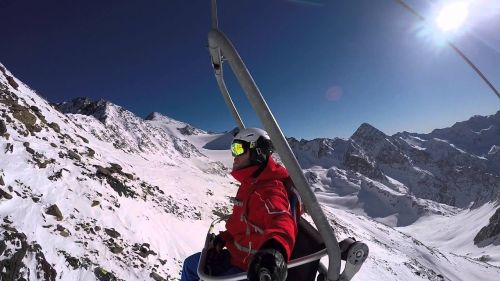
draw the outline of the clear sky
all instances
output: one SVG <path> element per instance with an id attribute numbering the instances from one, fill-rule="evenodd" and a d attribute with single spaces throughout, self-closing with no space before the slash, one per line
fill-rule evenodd
<path id="1" fill-rule="evenodd" d="M 464 120 L 476 114 L 491 115 L 500 109 L 500 101 L 474 72 L 453 52 L 441 43 L 413 16 L 392 0 L 294 0 L 219 0 L 220 29 L 232 40 L 258 84 L 286 135 L 299 138 L 332 137 L 349 137 L 361 123 L 368 122 L 389 135 L 399 131 L 426 132 Z M 206 46 L 210 22 L 210 0 L 84 0 L 0 0 L 0 61 L 16 75 L 50 101 L 59 102 L 82 96 L 109 100 L 143 117 L 155 110 L 205 130 L 224 131 L 235 126 L 216 85 Z M 471 58 L 499 89 L 500 87 L 500 0 L 478 0 L 468 23 L 450 38 Z M 260 125 L 234 78 L 227 69 L 227 84 L 248 126 Z M 426 17 L 432 17 L 441 1 L 408 0 L 409 4 Z"/>

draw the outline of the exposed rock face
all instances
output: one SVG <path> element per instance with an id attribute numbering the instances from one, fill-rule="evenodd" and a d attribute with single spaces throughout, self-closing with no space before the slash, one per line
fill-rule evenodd
<path id="1" fill-rule="evenodd" d="M 288 138 L 287 141 L 294 152 L 302 168 L 309 168 L 312 166 L 320 166 L 326 168 L 333 166 L 339 166 L 345 159 L 346 151 L 351 147 L 351 143 L 345 140 L 339 138 L 331 139 L 320 138 L 309 141 L 303 139 L 299 141 L 294 138 Z"/>
<path id="2" fill-rule="evenodd" d="M 151 272 L 150 276 L 153 280 L 158 281 L 166 281 L 168 280 L 162 277 L 162 276 L 155 272 Z"/>
<path id="3" fill-rule="evenodd" d="M 489 224 L 481 229 L 474 239 L 474 244 L 483 247 L 491 244 L 500 245 L 500 209 L 499 207 L 489 221 Z"/>
<path id="4" fill-rule="evenodd" d="M 58 224 L 56 228 L 59 232 L 61 236 L 66 237 L 70 236 L 70 234 L 69 230 L 64 227 L 63 226 Z"/>
<path id="5" fill-rule="evenodd" d="M 11 76 L 7 74 L 6 69 L 4 67 L 0 66 L 0 71 L 6 78 L 8 82 L 13 88 L 17 90 L 19 86 L 17 82 L 15 81 L 14 77 Z"/>
<path id="6" fill-rule="evenodd" d="M 58 124 L 54 122 L 50 123 L 47 125 L 52 128 L 55 132 L 60 133 L 60 128 Z"/>
<path id="7" fill-rule="evenodd" d="M 98 267 L 94 269 L 94 273 L 98 281 L 115 281 L 117 280 L 115 276 L 110 272 L 106 271 L 105 269 L 101 267 Z"/>
<path id="8" fill-rule="evenodd" d="M 58 221 L 62 221 L 64 217 L 58 206 L 54 204 L 55 205 L 51 205 L 46 211 L 46 214 L 54 216 Z"/>
<path id="9" fill-rule="evenodd" d="M 146 258 L 150 255 L 157 255 L 154 251 L 150 250 L 150 244 L 146 243 L 142 243 L 142 245 L 140 245 L 136 243 L 133 247 L 133 250 L 140 256 L 144 258 Z"/>
<path id="10" fill-rule="evenodd" d="M 114 229 L 110 229 L 106 228 L 103 230 L 107 233 L 106 234 L 113 238 L 117 238 L 121 236 L 119 232 Z"/>
<path id="11" fill-rule="evenodd" d="M 98 177 L 105 178 L 108 183 L 120 196 L 131 197 L 136 197 L 137 193 L 133 191 L 130 187 L 126 185 L 124 180 L 119 179 L 120 177 L 113 176 L 113 174 L 118 174 L 124 177 L 129 180 L 134 178 L 133 175 L 122 171 L 122 167 L 117 164 L 113 163 L 112 162 L 111 167 L 106 168 L 96 165 L 97 171 L 96 169 L 96 174 Z"/>
<path id="12" fill-rule="evenodd" d="M 401 150 L 394 142 L 391 137 L 387 136 L 382 132 L 367 123 L 363 123 L 350 138 L 362 149 L 363 149 L 366 154 L 370 156 L 379 164 L 405 165 L 410 163 Z"/>
<path id="13" fill-rule="evenodd" d="M 371 162 L 366 155 L 359 154 L 352 150 L 349 150 L 346 154 L 344 159 L 343 164 L 345 168 L 359 173 L 368 177 L 372 179 L 379 180 L 385 180 L 385 177 L 381 171 L 376 166 L 375 162 Z"/>
<path id="14" fill-rule="evenodd" d="M 36 265 L 35 269 L 37 280 L 46 281 L 55 281 L 58 273 L 46 259 L 40 245 L 36 243 L 29 243 L 25 234 L 17 231 L 16 229 L 9 226 L 2 226 L 5 230 L 0 236 L 0 255 L 4 254 L 0 263 L 0 280 L 10 281 L 25 280 L 29 280 L 29 270 L 26 266 L 26 263 L 30 260 L 34 260 Z"/>
<path id="15" fill-rule="evenodd" d="M 356 142 L 360 145 L 364 146 L 380 142 L 386 139 L 388 137 L 383 132 L 377 129 L 371 125 L 367 123 L 364 123 L 360 125 L 360 126 L 354 133 L 351 137 L 352 140 Z"/>
<path id="16" fill-rule="evenodd" d="M 186 135 L 194 135 L 198 134 L 198 129 L 189 125 L 184 126 L 186 127 L 178 128 L 178 129 L 181 134 Z"/>
<path id="17" fill-rule="evenodd" d="M 26 126 L 28 130 L 33 131 L 35 130 L 35 127 L 37 120 L 36 116 L 29 111 L 30 110 L 22 106 L 18 106 L 13 108 L 13 117 L 20 121 L 22 123 Z"/>
<path id="18" fill-rule="evenodd" d="M 12 195 L 0 188 L 0 198 L 4 198 L 8 200 L 12 199 L 13 197 Z"/>
<path id="19" fill-rule="evenodd" d="M 124 248 L 118 245 L 115 245 L 110 247 L 110 251 L 114 254 L 121 254 L 123 252 Z"/>
<path id="20" fill-rule="evenodd" d="M 18 280 L 23 277 L 21 271 L 25 266 L 23 262 L 22 262 L 26 255 L 28 250 L 29 245 L 26 240 L 26 236 L 22 233 L 17 233 L 17 231 L 4 232 L 2 241 L 0 243 L 1 252 L 3 253 L 8 246 L 7 243 L 14 245 L 17 245 L 16 250 L 10 255 L 7 254 L 8 258 L 0 261 L 0 272 L 1 280 Z"/>
<path id="21" fill-rule="evenodd" d="M 79 161 L 81 160 L 81 156 L 77 153 L 71 150 L 69 150 L 68 153 L 69 158 L 75 160 Z"/>
<path id="22" fill-rule="evenodd" d="M 176 154 L 180 154 L 182 157 L 187 158 L 203 156 L 194 145 L 164 130 L 161 125 L 155 126 L 163 122 L 181 124 L 185 130 L 181 130 L 187 134 L 195 134 L 203 131 L 194 128 L 189 125 L 163 116 L 159 114 L 153 114 L 147 117 L 154 120 L 144 120 L 136 116 L 131 112 L 121 107 L 104 100 L 94 101 L 87 98 L 76 98 L 71 101 L 52 105 L 62 113 L 79 114 L 91 116 L 98 120 L 103 126 L 100 131 L 93 128 L 89 129 L 89 133 L 93 134 L 96 138 L 113 144 L 115 148 L 120 149 L 128 153 L 164 154 L 166 156 Z M 159 115 L 162 119 L 158 121 Z"/>
<path id="23" fill-rule="evenodd" d="M 56 104 L 52 104 L 55 108 L 64 113 L 80 114 L 93 116 L 100 121 L 104 121 L 106 118 L 106 107 L 110 103 L 104 100 L 94 101 L 90 99 L 85 97 L 76 98 L 69 102 L 65 102 Z"/>
<path id="24" fill-rule="evenodd" d="M 499 145 L 500 141 L 500 110 L 496 114 L 489 116 L 472 116 L 469 120 L 457 123 L 449 128 L 433 130 L 429 135 L 429 137 L 447 140 L 459 148 L 477 155 L 482 156 L 486 155 L 493 145 Z"/>
<path id="25" fill-rule="evenodd" d="M 3 136 L 7 131 L 7 129 L 5 121 L 0 119 L 0 136 Z"/>

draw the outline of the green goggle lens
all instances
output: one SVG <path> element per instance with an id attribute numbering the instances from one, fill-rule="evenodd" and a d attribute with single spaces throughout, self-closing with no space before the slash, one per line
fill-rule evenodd
<path id="1" fill-rule="evenodd" d="M 245 153 L 245 151 L 244 147 L 242 143 L 235 142 L 231 144 L 231 148 L 232 156 L 235 157 L 239 156 Z"/>

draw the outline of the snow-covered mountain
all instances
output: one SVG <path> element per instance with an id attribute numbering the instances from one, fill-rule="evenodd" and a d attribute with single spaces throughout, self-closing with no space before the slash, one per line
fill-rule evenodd
<path id="1" fill-rule="evenodd" d="M 474 154 L 459 148 L 446 139 L 432 138 L 432 134 L 416 136 L 408 133 L 400 133 L 390 137 L 368 124 L 362 124 L 349 139 L 318 139 L 310 141 L 290 139 L 290 144 L 303 168 L 308 168 L 308 174 L 311 184 L 321 191 L 335 192 L 341 195 L 349 194 L 354 195 L 358 205 L 362 205 L 365 212 L 372 217 L 385 218 L 393 214 L 397 216 L 396 225 L 408 225 L 423 215 L 430 213 L 448 213 L 451 207 L 466 208 L 470 206 L 477 207 L 487 202 L 496 201 L 500 196 L 500 171 L 495 164 L 495 160 Z M 500 135 L 492 135 L 482 142 L 491 144 L 490 151 L 500 143 Z M 367 205 L 372 203 L 377 202 L 373 209 Z M 467 126 L 467 122 L 461 122 L 462 126 Z M 402 214 L 403 209 L 410 213 Z M 454 133 L 448 138 L 453 139 Z M 500 116 L 500 112 L 494 116 Z"/>
<path id="2" fill-rule="evenodd" d="M 108 101 L 93 101 L 83 98 L 60 104 L 50 104 L 0 65 L 0 280 L 113 280 L 177 280 L 183 258 L 202 247 L 205 234 L 212 219 L 230 211 L 230 199 L 236 192 L 236 182 L 228 175 L 231 159 L 228 149 L 232 133 L 213 134 L 155 112 L 144 119 Z M 490 152 L 500 146 L 500 141 L 482 139 L 482 143 L 496 145 L 489 150 L 469 151 L 465 144 L 454 144 L 452 138 L 427 136 L 404 133 L 388 136 L 367 124 L 363 124 L 350 139 L 289 140 L 332 225 L 340 239 L 352 236 L 365 241 L 370 247 L 370 257 L 354 280 L 493 280 L 500 272 L 498 203 L 499 171 Z M 498 120 L 485 117 L 493 127 L 498 126 Z M 486 134 L 488 139 L 498 135 Z"/>
<path id="3" fill-rule="evenodd" d="M 233 183 L 227 176 L 227 168 L 221 163 L 205 156 L 202 148 L 156 127 L 120 107 L 104 101 L 91 102 L 77 114 L 63 114 L 17 79 L 4 69 L 0 79 L 0 148 L 0 213 L 3 219 L 0 237 L 0 273 L 3 280 L 93 280 L 105 270 L 114 274 L 121 280 L 171 279 L 178 276 L 182 259 L 192 251 L 194 245 L 199 245 L 207 228 L 207 222 L 216 217 L 212 211 L 227 212 L 228 204 L 227 196 L 233 189 Z M 219 136 L 212 135 L 205 138 L 211 140 Z"/>
<path id="4" fill-rule="evenodd" d="M 489 116 L 472 116 L 468 121 L 459 122 L 448 128 L 436 129 L 428 134 L 415 134 L 404 132 L 397 135 L 409 135 L 421 138 L 427 140 L 435 138 L 445 140 L 459 148 L 475 155 L 487 157 L 492 148 L 499 145 L 500 137 L 500 110 L 496 114 Z"/>
<path id="5" fill-rule="evenodd" d="M 181 128 L 173 127 L 182 131 L 177 132 L 177 133 L 155 126 L 121 107 L 104 100 L 94 102 L 86 98 L 78 98 L 68 102 L 54 105 L 54 107 L 63 113 L 70 113 L 70 117 L 77 123 L 81 124 L 90 123 L 95 123 L 90 126 L 82 126 L 81 128 L 103 141 L 113 143 L 114 147 L 129 153 L 146 154 L 153 154 L 158 153 L 163 154 L 169 159 L 174 159 L 179 155 L 185 158 L 202 155 L 197 148 L 187 141 L 178 137 L 180 132 L 184 132 L 189 134 L 190 130 L 187 124 Z M 158 122 L 157 119 L 163 119 L 159 122 L 171 127 L 181 125 L 182 123 L 157 114 L 151 114 L 152 122 Z M 202 130 L 193 130 L 193 132 L 202 132 Z"/>

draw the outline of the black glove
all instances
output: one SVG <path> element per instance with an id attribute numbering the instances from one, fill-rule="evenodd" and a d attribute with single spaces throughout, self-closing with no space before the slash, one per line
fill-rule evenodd
<path id="1" fill-rule="evenodd" d="M 247 273 L 247 279 L 250 281 L 284 281 L 287 276 L 287 264 L 281 252 L 277 250 L 273 249 L 264 249 L 259 251 L 254 255 L 250 264 L 249 269 Z"/>
<path id="2" fill-rule="evenodd" d="M 213 275 L 217 275 L 223 272 L 225 268 L 224 265 L 224 261 L 223 250 L 225 243 L 219 235 L 212 237 L 210 242 L 210 246 L 207 251 L 206 264 L 206 269 L 208 274 Z"/>
<path id="3" fill-rule="evenodd" d="M 225 245 L 225 241 L 222 239 L 220 233 L 219 235 L 213 236 L 213 237 L 210 242 L 210 247 L 211 249 L 215 249 L 218 253 L 222 252 L 222 248 L 223 249 Z"/>

